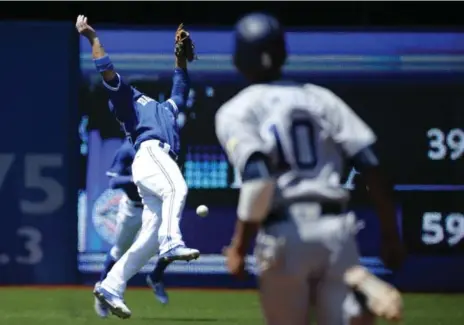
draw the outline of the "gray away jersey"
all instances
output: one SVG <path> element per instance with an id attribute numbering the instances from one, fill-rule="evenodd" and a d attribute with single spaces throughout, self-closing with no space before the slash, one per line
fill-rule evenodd
<path id="1" fill-rule="evenodd" d="M 341 187 L 340 183 L 346 157 L 351 157 L 377 140 L 371 128 L 359 118 L 348 105 L 328 89 L 312 84 L 301 85 L 292 83 L 272 83 L 268 84 L 253 85 L 244 89 L 221 107 L 216 115 L 216 134 L 231 163 L 242 172 L 247 160 L 253 152 L 261 152 L 269 156 L 276 171 L 275 176 L 279 195 L 275 201 L 275 206 L 290 200 L 305 198 L 317 201 L 333 201 L 344 202 L 349 199 L 349 193 Z"/>

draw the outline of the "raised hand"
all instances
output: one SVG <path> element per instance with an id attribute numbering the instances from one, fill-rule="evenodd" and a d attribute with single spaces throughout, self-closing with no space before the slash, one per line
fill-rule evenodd
<path id="1" fill-rule="evenodd" d="M 188 31 L 184 29 L 184 25 L 181 23 L 178 27 L 175 34 L 175 47 L 174 51 L 176 58 L 176 62 L 179 67 L 184 68 L 186 67 L 186 62 L 191 62 L 198 57 L 196 57 L 195 46 L 193 41 Z"/>
<path id="2" fill-rule="evenodd" d="M 79 15 L 77 18 L 76 25 L 75 25 L 78 32 L 83 36 L 90 40 L 96 37 L 96 31 L 87 23 L 88 19 L 87 17 L 83 15 Z"/>

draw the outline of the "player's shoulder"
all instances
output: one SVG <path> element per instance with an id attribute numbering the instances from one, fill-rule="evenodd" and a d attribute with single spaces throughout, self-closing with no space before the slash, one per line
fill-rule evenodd
<path id="1" fill-rule="evenodd" d="M 352 109 L 336 94 L 331 90 L 325 87 L 313 84 L 308 83 L 303 85 L 308 98 L 312 104 L 322 111 L 324 116 L 329 116 L 334 118 L 339 115 L 348 112 L 352 112 Z"/>
<path id="2" fill-rule="evenodd" d="M 252 85 L 245 88 L 223 104 L 219 109 L 216 114 L 216 118 L 221 118 L 221 116 L 228 115 L 233 114 L 231 115 L 237 116 L 241 115 L 247 112 L 249 108 L 254 106 L 259 100 L 263 90 L 263 85 Z"/>
<path id="3" fill-rule="evenodd" d="M 341 99 L 331 90 L 325 87 L 318 85 L 310 83 L 303 84 L 303 86 L 306 93 L 312 97 L 316 100 L 323 104 L 332 104 L 337 102 Z"/>

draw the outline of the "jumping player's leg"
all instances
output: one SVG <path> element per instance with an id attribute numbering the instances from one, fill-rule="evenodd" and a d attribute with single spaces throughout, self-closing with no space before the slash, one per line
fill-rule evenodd
<path id="1" fill-rule="evenodd" d="M 152 151 L 149 147 L 150 155 L 160 172 L 159 174 L 146 180 L 144 185 L 160 195 L 163 201 L 161 219 L 161 223 L 159 231 L 160 255 L 178 246 L 184 246 L 179 224 L 185 203 L 186 198 L 188 191 L 185 181 L 176 163 L 165 153 L 158 149 Z M 156 182 L 161 179 L 161 184 Z M 159 185 L 163 185 L 162 189 Z"/>
<path id="2" fill-rule="evenodd" d="M 137 206 L 135 202 L 130 201 L 127 196 L 123 196 L 121 199 L 118 210 L 117 224 L 115 241 L 107 256 L 104 269 L 101 274 L 100 281 L 103 281 L 113 266 L 129 248 L 132 244 L 137 234 L 141 227 L 142 221 L 142 208 Z"/>
<path id="3" fill-rule="evenodd" d="M 160 222 L 159 214 L 161 213 L 161 202 L 157 197 L 153 196 L 141 195 L 145 204 L 142 215 L 142 225 L 140 233 L 136 240 L 126 252 L 115 264 L 104 281 L 102 281 L 99 290 L 96 290 L 96 296 L 111 309 L 111 311 L 119 317 L 124 318 L 130 317 L 131 313 L 129 309 L 125 305 L 122 298 L 128 281 L 158 252 L 158 240 L 157 236 Z"/>
<path id="4" fill-rule="evenodd" d="M 159 258 L 157 264 L 155 268 L 146 278 L 147 283 L 152 289 L 156 298 L 160 303 L 165 304 L 169 303 L 169 298 L 165 288 L 163 279 L 165 270 L 173 261 L 165 259 Z"/>
<path id="5" fill-rule="evenodd" d="M 103 281 L 113 266 L 129 248 L 133 243 L 141 227 L 142 221 L 142 215 L 143 209 L 137 206 L 138 202 L 131 202 L 125 195 L 121 200 L 119 207 L 116 234 L 114 244 L 108 253 L 104 269 L 101 274 L 100 281 Z M 154 269 L 150 275 L 150 278 L 156 283 L 162 282 L 163 280 L 164 273 L 171 262 L 159 259 Z"/>
<path id="6" fill-rule="evenodd" d="M 159 283 L 163 281 L 165 271 L 167 268 L 172 262 L 164 259 L 159 259 L 153 271 L 149 274 L 150 280 L 154 282 L 155 283 Z"/>
<path id="7" fill-rule="evenodd" d="M 162 202 L 161 223 L 158 235 L 159 240 L 160 258 L 171 260 L 181 259 L 188 260 L 196 258 L 200 255 L 197 250 L 186 248 L 182 239 L 182 235 L 180 229 L 180 222 L 187 195 L 188 189 L 179 167 L 176 163 L 167 153 L 162 150 L 156 141 L 140 148 L 138 154 L 140 159 L 134 161 L 133 169 L 134 179 L 139 178 L 137 185 L 145 191 L 162 198 Z M 134 168 L 139 164 L 145 167 L 138 176 L 139 168 Z"/>
<path id="8" fill-rule="evenodd" d="M 104 268 L 100 276 L 100 282 L 96 283 L 96 288 L 105 279 L 115 264 L 131 245 L 133 243 L 137 233 L 140 229 L 142 221 L 142 208 L 136 205 L 139 203 L 130 201 L 128 197 L 124 195 L 119 203 L 117 221 L 117 226 L 115 236 L 115 241 L 113 246 L 108 253 L 105 261 Z M 94 310 L 99 317 L 106 318 L 109 314 L 109 310 L 95 297 L 94 306 Z"/>
<path id="9" fill-rule="evenodd" d="M 101 285 L 109 290 L 119 294 L 123 293 L 125 289 L 127 281 L 135 275 L 158 251 L 158 241 L 157 237 L 160 221 L 159 217 L 160 209 L 160 202 L 158 198 L 154 197 L 144 197 L 143 199 L 145 204 L 142 215 L 142 226 L 138 237 L 126 252 L 117 262 Z"/>

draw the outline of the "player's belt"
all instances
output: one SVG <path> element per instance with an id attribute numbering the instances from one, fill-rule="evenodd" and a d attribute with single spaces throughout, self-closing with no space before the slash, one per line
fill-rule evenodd
<path id="1" fill-rule="evenodd" d="M 172 147 L 168 144 L 160 141 L 158 141 L 159 146 L 174 160 L 177 161 L 178 157 L 176 153 L 172 150 L 170 148 Z"/>
<path id="2" fill-rule="evenodd" d="M 150 142 L 157 142 L 158 146 L 174 160 L 177 161 L 178 157 L 178 155 L 172 150 L 170 145 L 166 143 L 156 139 L 150 139 L 143 141 L 143 142 L 136 145 L 135 148 L 136 152 L 142 145 L 142 144 Z"/>
<path id="3" fill-rule="evenodd" d="M 313 202 L 315 203 L 306 202 L 312 204 L 316 204 L 320 206 L 320 216 L 327 215 L 332 215 L 344 213 L 346 210 L 344 204 L 337 202 L 327 202 L 321 203 Z M 264 226 L 267 226 L 276 223 L 285 221 L 289 219 L 290 217 L 289 207 L 281 207 L 283 208 L 278 208 L 272 211 L 265 220 Z"/>

